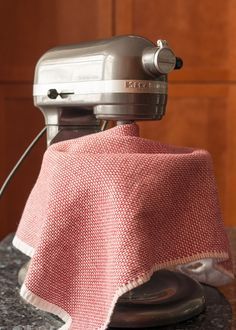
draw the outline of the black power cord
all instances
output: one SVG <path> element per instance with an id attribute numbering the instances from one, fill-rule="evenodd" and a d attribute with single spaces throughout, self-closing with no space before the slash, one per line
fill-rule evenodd
<path id="1" fill-rule="evenodd" d="M 7 177 L 2 186 L 0 190 L 0 197 L 2 196 L 8 184 L 14 175 L 16 171 L 26 157 L 29 153 L 36 143 L 41 137 L 44 133 L 46 131 L 47 127 L 45 126 L 34 139 L 27 148 L 17 162 Z"/>

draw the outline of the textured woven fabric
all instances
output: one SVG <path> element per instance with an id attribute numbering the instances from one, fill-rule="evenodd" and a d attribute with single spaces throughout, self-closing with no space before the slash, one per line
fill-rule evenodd
<path id="1" fill-rule="evenodd" d="M 41 308 L 59 315 L 67 324 L 63 327 L 77 330 L 106 329 L 118 297 L 131 288 L 135 287 L 148 280 L 154 271 L 163 268 L 176 267 L 180 270 L 191 273 L 190 263 L 201 260 L 208 262 L 208 269 L 204 274 L 193 267 L 193 275 L 210 284 L 219 284 L 232 277 L 227 238 L 225 234 L 218 203 L 216 186 L 210 156 L 206 151 L 165 145 L 139 137 L 138 128 L 135 124 L 114 127 L 103 132 L 72 140 L 65 141 L 52 145 L 45 153 L 39 177 L 29 197 L 13 243 L 20 250 L 32 257 L 29 270 L 21 291 L 22 296 L 28 301 Z"/>

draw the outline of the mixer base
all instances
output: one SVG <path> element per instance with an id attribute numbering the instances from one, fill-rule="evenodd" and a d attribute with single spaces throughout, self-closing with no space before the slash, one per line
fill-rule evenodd
<path id="1" fill-rule="evenodd" d="M 172 324 L 189 319 L 201 313 L 205 307 L 205 299 L 202 286 L 198 282 L 183 274 L 166 270 L 160 270 L 153 275 L 150 281 L 139 287 L 128 292 L 119 299 L 115 308 L 110 324 L 111 327 L 120 328 L 142 328 L 166 325 Z"/>
<path id="2" fill-rule="evenodd" d="M 186 275 L 168 270 L 160 270 L 153 274 L 150 281 L 128 292 L 119 298 L 115 307 L 110 323 L 110 327 L 119 328 L 142 328 L 166 325 L 172 324 L 189 319 L 201 313 L 205 307 L 205 298 L 202 286 L 197 282 Z M 18 274 L 18 281 L 21 286 L 28 270 L 29 263 L 28 261 L 20 270 Z"/>

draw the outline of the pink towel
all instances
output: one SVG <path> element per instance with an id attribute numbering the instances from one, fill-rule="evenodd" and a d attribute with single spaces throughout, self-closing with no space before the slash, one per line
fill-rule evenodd
<path id="1" fill-rule="evenodd" d="M 130 124 L 113 128 L 103 132 L 72 140 L 68 140 L 52 145 L 45 153 L 40 174 L 28 200 L 13 243 L 19 249 L 32 258 L 26 279 L 21 289 L 21 294 L 27 301 L 40 308 L 56 314 L 66 322 L 62 329 L 86 330 L 106 329 L 118 298 L 127 291 L 149 280 L 154 271 L 164 268 L 174 268 L 186 272 L 202 281 L 215 285 L 226 283 L 232 276 L 228 245 L 220 213 L 211 159 L 206 151 L 165 145 L 139 137 L 137 124 Z M 201 268 L 197 269 L 200 261 Z"/>

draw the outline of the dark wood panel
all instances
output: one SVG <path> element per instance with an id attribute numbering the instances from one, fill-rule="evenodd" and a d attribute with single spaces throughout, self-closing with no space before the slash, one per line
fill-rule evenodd
<path id="1" fill-rule="evenodd" d="M 192 81 L 198 80 L 201 81 L 236 81 L 236 45 L 233 41 L 232 36 L 236 28 L 236 0 L 220 1 L 222 0 L 202 0 L 198 1 L 192 0 L 174 0 L 170 2 L 163 0 L 116 0 L 116 34 L 135 34 L 144 36 L 150 39 L 154 42 L 160 38 L 167 39 L 169 43 L 175 50 L 178 55 L 183 57 L 184 61 L 184 69 L 180 72 L 171 74 L 171 80 Z"/>
<path id="2" fill-rule="evenodd" d="M 110 37 L 112 32 L 112 0 L 88 0 L 84 1 L 72 0 L 39 0 L 10 0 L 6 1 L 0 1 L 0 27 L 1 25 L 0 34 L 1 45 L 0 60 L 0 81 L 32 81 L 35 64 L 43 53 L 49 49 L 56 46 L 66 44 L 74 44 L 82 41 L 98 39 Z"/>

